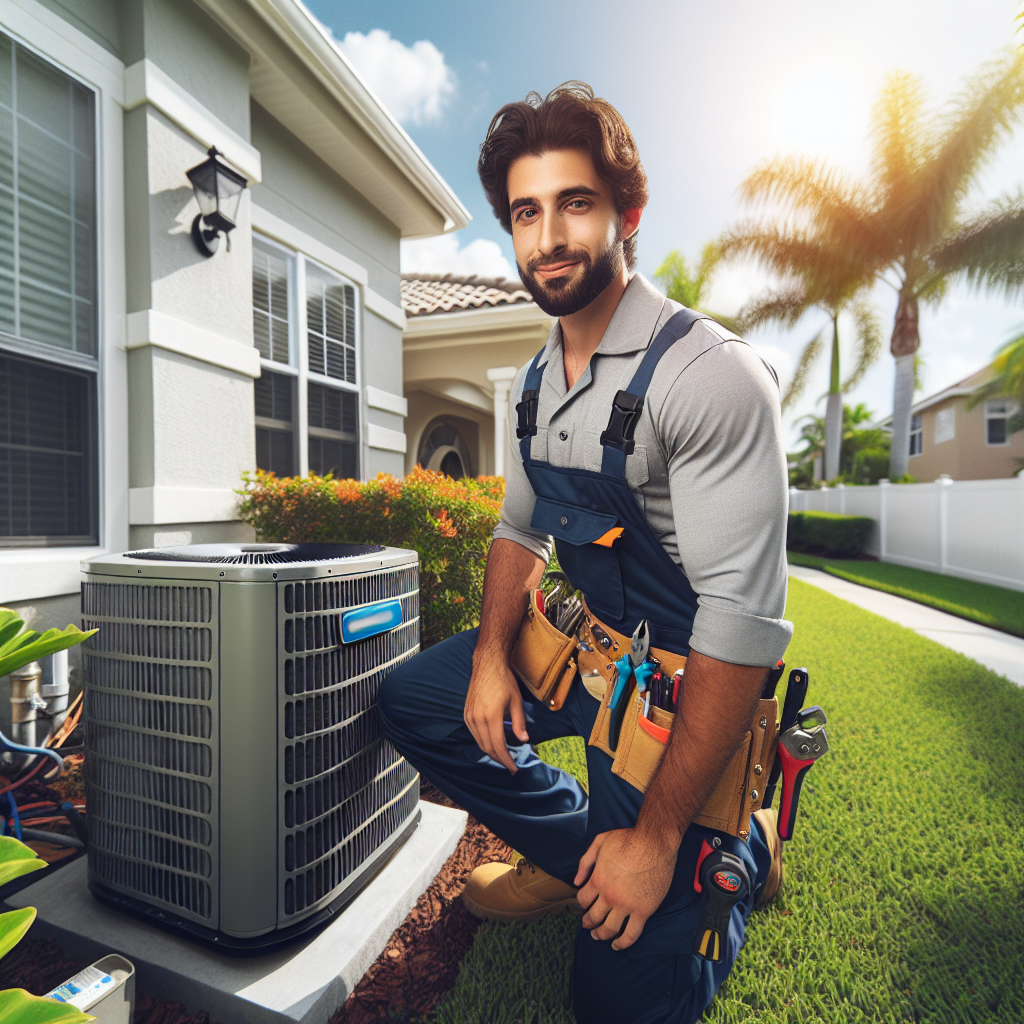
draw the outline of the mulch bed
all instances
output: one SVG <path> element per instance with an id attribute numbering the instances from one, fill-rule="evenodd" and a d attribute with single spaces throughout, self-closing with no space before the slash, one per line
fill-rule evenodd
<path id="1" fill-rule="evenodd" d="M 511 858 L 511 849 L 472 816 L 456 849 L 403 923 L 392 935 L 385 949 L 331 1020 L 330 1024 L 379 1024 L 399 1020 L 415 1021 L 429 1014 L 453 986 L 462 960 L 469 949 L 481 921 L 469 914 L 459 899 L 470 873 L 477 865 Z M 451 807 L 457 806 L 421 777 L 421 799 Z"/>

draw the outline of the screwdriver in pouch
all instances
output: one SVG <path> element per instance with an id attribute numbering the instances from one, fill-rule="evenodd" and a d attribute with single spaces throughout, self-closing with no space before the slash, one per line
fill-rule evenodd
<path id="1" fill-rule="evenodd" d="M 746 867 L 739 857 L 716 849 L 704 857 L 699 869 L 699 882 L 705 896 L 705 910 L 703 924 L 698 930 L 693 950 L 709 961 L 718 962 L 722 957 L 728 932 L 731 912 L 736 903 L 750 892 L 750 882 Z"/>

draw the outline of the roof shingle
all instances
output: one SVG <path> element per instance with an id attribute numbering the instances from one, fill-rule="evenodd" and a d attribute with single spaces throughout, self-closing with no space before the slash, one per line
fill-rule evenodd
<path id="1" fill-rule="evenodd" d="M 401 286 L 401 300 L 403 309 L 407 316 L 420 316 L 461 310 L 533 302 L 532 298 L 518 281 L 510 281 L 504 278 L 488 278 L 475 276 L 460 277 L 449 274 L 438 275 L 407 273 L 402 275 Z"/>

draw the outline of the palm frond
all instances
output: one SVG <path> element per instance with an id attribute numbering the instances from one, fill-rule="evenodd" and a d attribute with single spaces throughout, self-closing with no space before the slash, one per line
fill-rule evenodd
<path id="1" fill-rule="evenodd" d="M 786 411 L 799 399 L 806 387 L 807 381 L 811 368 L 822 352 L 824 338 L 827 331 L 823 330 L 813 337 L 803 350 L 792 378 L 782 399 L 782 412 Z"/>
<path id="2" fill-rule="evenodd" d="M 715 272 L 723 256 L 721 245 L 716 241 L 707 242 L 702 251 L 696 274 L 695 280 L 700 298 L 704 297 L 711 284 Z"/>
<path id="3" fill-rule="evenodd" d="M 1001 198 L 975 219 L 963 225 L 934 252 L 932 263 L 937 274 L 961 277 L 971 286 L 978 289 L 987 288 L 1011 298 L 1024 292 L 1024 189 L 1016 195 Z"/>
<path id="4" fill-rule="evenodd" d="M 930 134 L 924 118 L 924 85 L 920 77 L 906 72 L 896 72 L 888 75 L 873 108 L 869 135 L 873 142 L 872 176 L 882 196 L 891 203 L 895 199 L 897 204 L 916 173 L 927 158 L 930 147 Z"/>
<path id="5" fill-rule="evenodd" d="M 1001 143 L 1007 139 L 1024 113 L 1024 49 L 1005 52 L 983 65 L 941 114 L 936 118 L 931 156 L 913 182 L 910 205 L 916 210 L 908 223 L 907 238 L 929 247 L 946 232 L 954 220 L 957 208 L 975 181 L 979 172 Z"/>
<path id="6" fill-rule="evenodd" d="M 853 303 L 851 311 L 855 320 L 857 345 L 855 366 L 849 376 L 841 385 L 841 390 L 846 394 L 860 383 L 868 369 L 876 362 L 882 351 L 883 345 L 882 327 L 877 312 L 873 306 L 864 299 L 859 299 Z"/>
<path id="7" fill-rule="evenodd" d="M 810 307 L 805 290 L 799 285 L 794 285 L 783 290 L 771 290 L 747 303 L 737 314 L 736 321 L 743 332 L 749 332 L 771 323 L 776 323 L 788 328 L 793 327 Z"/>

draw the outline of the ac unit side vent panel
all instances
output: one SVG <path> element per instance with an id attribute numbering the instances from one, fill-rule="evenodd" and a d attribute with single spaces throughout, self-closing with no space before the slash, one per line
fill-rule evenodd
<path id="1" fill-rule="evenodd" d="M 212 591 L 210 587 L 152 586 L 130 584 L 84 583 L 81 589 L 81 608 L 83 616 L 91 617 L 96 616 L 120 619 L 201 623 L 210 623 L 212 612 Z"/>
<path id="2" fill-rule="evenodd" d="M 133 660 L 111 657 L 98 657 L 86 651 L 84 658 L 86 686 L 142 693 L 194 701 L 210 701 L 212 696 L 212 673 L 210 668 L 169 663 Z"/>
<path id="3" fill-rule="evenodd" d="M 166 904 L 182 912 L 206 921 L 212 917 L 212 899 L 211 886 L 207 881 L 142 862 L 108 854 L 99 850 L 90 851 L 90 866 L 108 883 L 118 888 L 143 895 L 154 901 Z"/>
<path id="4" fill-rule="evenodd" d="M 98 581 L 92 576 L 82 586 L 83 629 L 100 629 L 84 646 L 84 706 L 86 726 L 86 773 L 91 873 L 107 886 L 208 925 L 217 926 L 217 860 L 218 638 L 217 588 L 207 585 L 183 585 L 161 580 L 150 583 Z"/>
<path id="5" fill-rule="evenodd" d="M 207 815 L 211 812 L 211 790 L 208 783 L 182 776 L 149 770 L 118 762 L 90 758 L 85 761 L 85 775 L 88 783 L 110 792 L 138 797 L 149 802 L 162 804 Z"/>

